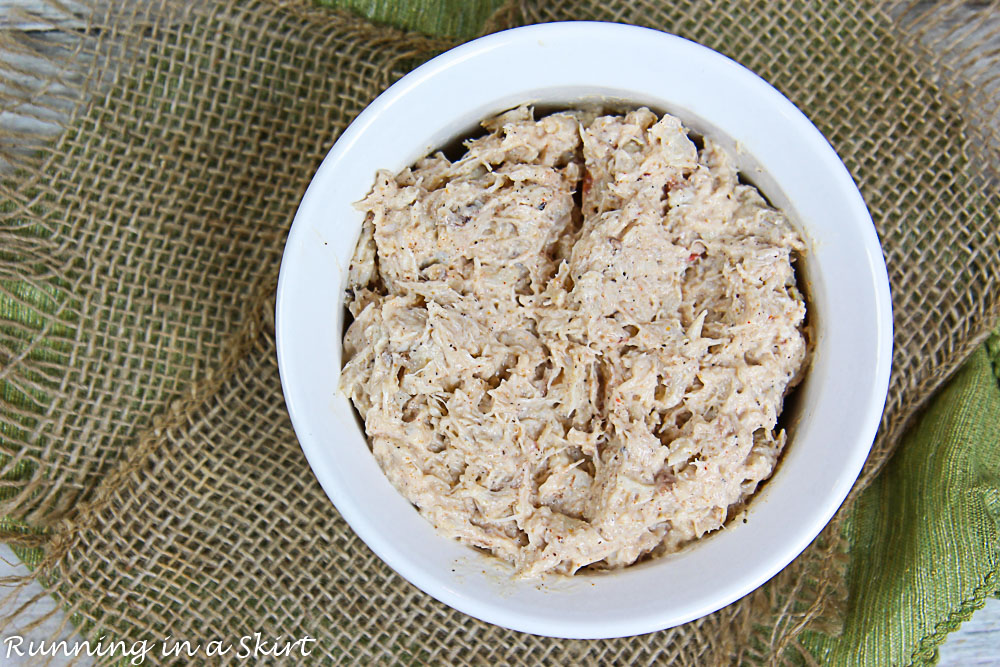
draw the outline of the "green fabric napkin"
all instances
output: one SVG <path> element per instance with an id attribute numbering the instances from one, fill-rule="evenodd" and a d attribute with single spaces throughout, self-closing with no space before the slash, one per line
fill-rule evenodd
<path id="1" fill-rule="evenodd" d="M 502 0 L 315 0 L 322 6 L 351 10 L 373 21 L 435 36 L 470 39 L 479 34 L 489 17 L 503 4 Z"/>
<path id="2" fill-rule="evenodd" d="M 900 448 L 876 481 L 862 494 L 850 517 L 847 529 L 850 543 L 849 600 L 843 633 L 835 638 L 812 633 L 805 642 L 823 664 L 934 664 L 939 644 L 1000 588 L 1000 329 L 996 330 L 934 399 L 901 443 Z"/>

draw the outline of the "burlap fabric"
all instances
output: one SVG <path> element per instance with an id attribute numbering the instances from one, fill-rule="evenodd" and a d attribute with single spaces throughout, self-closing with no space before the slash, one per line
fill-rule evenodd
<path id="1" fill-rule="evenodd" d="M 166 636 L 200 642 L 251 634 L 319 637 L 312 657 L 336 661 L 551 664 L 667 661 L 700 664 L 806 659 L 795 641 L 804 627 L 834 633 L 841 595 L 839 519 L 794 563 L 762 589 L 709 617 L 675 629 L 629 639 L 586 642 L 539 638 L 480 623 L 435 601 L 397 576 L 361 543 L 324 496 L 299 449 L 284 408 L 274 355 L 273 296 L 283 241 L 299 198 L 320 159 L 346 125 L 373 97 L 411 67 L 451 44 L 298 3 L 234 2 L 200 3 L 158 0 L 113 9 L 52 9 L 77 17 L 43 45 L 29 34 L 4 32 L 0 51 L 48 61 L 45 85 L 27 85 L 15 70 L 0 85 L 0 110 L 27 114 L 40 122 L 4 132 L 1 157 L 9 164 L 0 189 L 0 373 L 3 539 L 16 544 L 85 635 L 156 641 Z M 894 17 L 862 3 L 744 3 L 556 0 L 507 5 L 493 17 L 488 29 L 541 21 L 591 19 L 633 22 L 680 34 L 723 52 L 764 76 L 804 110 L 831 141 L 856 179 L 871 209 L 884 247 L 892 283 L 897 345 L 890 394 L 878 440 L 857 488 L 867 484 L 882 466 L 908 420 L 996 322 L 1000 297 L 997 168 L 995 81 L 959 74 L 961 64 L 985 40 L 995 7 L 978 7 L 983 22 L 948 23 L 952 7 L 894 7 Z M 933 55 L 920 41 L 932 33 L 940 41 Z"/>

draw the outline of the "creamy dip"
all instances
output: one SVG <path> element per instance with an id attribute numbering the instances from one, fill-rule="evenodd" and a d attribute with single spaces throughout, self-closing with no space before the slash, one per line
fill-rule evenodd
<path id="1" fill-rule="evenodd" d="M 382 170 L 360 208 L 367 214 L 349 274 L 347 306 L 354 319 L 345 335 L 342 386 L 362 416 L 374 456 L 393 485 L 442 533 L 512 562 L 521 576 L 627 566 L 643 556 L 671 552 L 721 526 L 772 472 L 785 443 L 785 431 L 775 428 L 784 397 L 804 369 L 808 349 L 802 329 L 807 306 L 796 286 L 793 259 L 805 246 L 784 215 L 768 205 L 754 187 L 741 184 L 731 158 L 707 137 L 700 151 L 678 119 L 642 108 L 620 116 L 568 111 L 534 120 L 531 109 L 520 108 L 484 122 L 487 135 L 466 142 L 467 152 L 454 163 L 439 152 L 394 175 Z"/>

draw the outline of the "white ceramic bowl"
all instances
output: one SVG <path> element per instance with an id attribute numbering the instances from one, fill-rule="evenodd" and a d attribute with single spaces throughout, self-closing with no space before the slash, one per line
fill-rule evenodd
<path id="1" fill-rule="evenodd" d="M 603 23 L 556 23 L 504 31 L 455 48 L 411 72 L 375 100 L 341 136 L 318 169 L 295 216 L 282 259 L 276 313 L 278 359 L 287 406 L 299 441 L 317 478 L 343 517 L 380 558 L 413 584 L 448 605 L 483 620 L 517 630 L 560 637 L 591 638 L 635 635 L 678 625 L 717 610 L 761 585 L 797 556 L 821 530 L 845 498 L 869 452 L 884 404 L 891 360 L 891 308 L 887 274 L 875 230 L 859 192 L 829 143 L 798 109 L 763 80 L 731 60 L 685 39 L 646 29 Z M 484 118 L 525 102 L 568 107 L 577 101 L 612 99 L 676 114 L 690 127 L 723 142 L 737 153 L 741 168 L 775 204 L 788 212 L 811 246 L 804 267 L 811 294 L 811 317 L 817 332 L 811 371 L 799 391 L 798 422 L 776 473 L 751 503 L 746 522 L 737 521 L 680 553 L 612 573 L 530 581 L 512 580 L 507 565 L 439 535 L 388 482 L 373 459 L 349 400 L 339 390 L 345 278 L 363 218 L 351 205 L 369 193 L 377 168 L 397 170 L 472 129 Z"/>

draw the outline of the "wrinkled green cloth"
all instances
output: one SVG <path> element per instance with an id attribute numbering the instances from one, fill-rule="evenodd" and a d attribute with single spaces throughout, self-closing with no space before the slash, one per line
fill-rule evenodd
<path id="1" fill-rule="evenodd" d="M 373 21 L 404 29 L 416 31 L 435 36 L 470 39 L 479 34 L 489 17 L 503 4 L 503 0 L 316 0 L 320 5 L 334 8 L 349 9 Z"/>
<path id="2" fill-rule="evenodd" d="M 852 512 L 847 529 L 850 542 L 849 599 L 843 634 L 834 638 L 812 633 L 805 642 L 823 664 L 934 664 L 939 644 L 1000 587 L 1000 328 L 972 356 L 923 413 L 879 478 L 862 494 Z"/>

